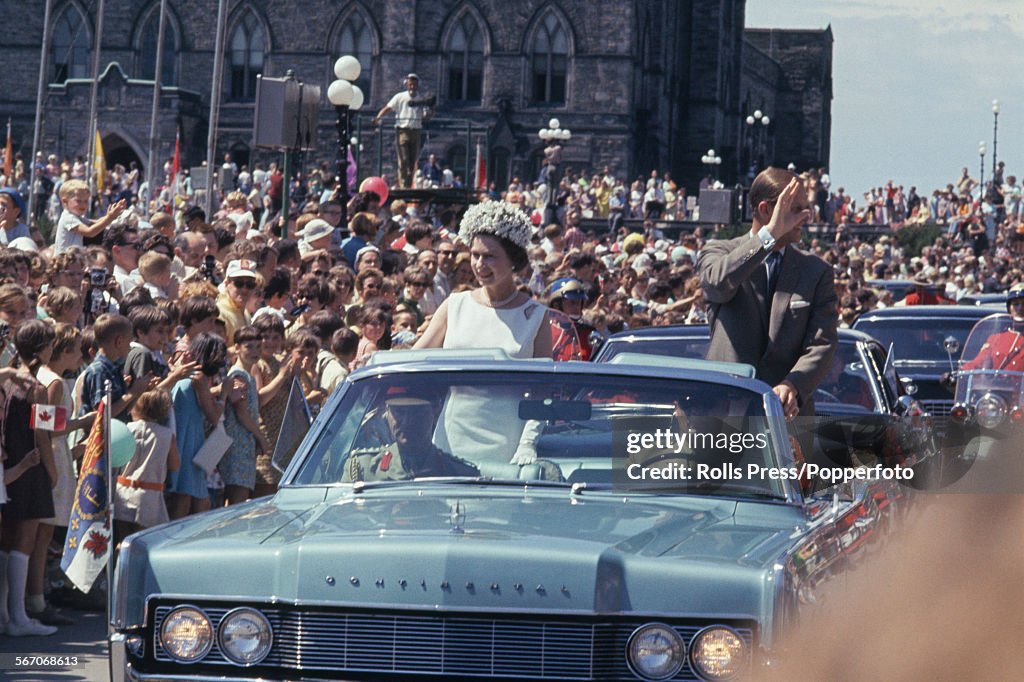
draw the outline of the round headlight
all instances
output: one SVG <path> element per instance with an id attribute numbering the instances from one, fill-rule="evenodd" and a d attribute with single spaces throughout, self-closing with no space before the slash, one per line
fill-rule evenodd
<path id="1" fill-rule="evenodd" d="M 214 633 L 209 618 L 198 607 L 184 606 L 175 609 L 169 613 L 160 626 L 159 639 L 163 648 L 171 658 L 183 663 L 193 663 L 205 657 L 213 645 Z"/>
<path id="2" fill-rule="evenodd" d="M 975 415 L 979 425 L 985 428 L 995 428 L 1002 422 L 1007 412 L 1007 404 L 1003 398 L 995 394 L 987 393 L 977 401 L 975 408 Z"/>
<path id="3" fill-rule="evenodd" d="M 646 680 L 664 680 L 675 676 L 681 669 L 685 661 L 685 643 L 675 630 L 667 625 L 656 623 L 640 626 L 631 635 L 627 645 L 627 660 L 634 673 Z"/>
<path id="4" fill-rule="evenodd" d="M 703 679 L 716 681 L 732 679 L 745 669 L 747 661 L 747 646 L 737 632 L 725 626 L 712 626 L 701 631 L 694 638 L 691 644 L 691 660 L 695 671 Z"/>
<path id="5" fill-rule="evenodd" d="M 273 640 L 272 630 L 269 622 L 263 614 L 253 609 L 244 607 L 233 610 L 224 616 L 218 628 L 218 641 L 220 649 L 224 656 L 236 664 L 246 666 L 258 664 L 270 653 Z"/>

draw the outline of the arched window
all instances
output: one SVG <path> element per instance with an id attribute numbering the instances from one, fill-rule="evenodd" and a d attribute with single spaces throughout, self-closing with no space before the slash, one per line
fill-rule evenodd
<path id="1" fill-rule="evenodd" d="M 448 99 L 454 101 L 480 103 L 482 97 L 484 44 L 479 25 L 469 13 L 465 13 L 456 24 L 451 34 L 447 48 L 448 84 Z"/>
<path id="2" fill-rule="evenodd" d="M 61 83 L 70 78 L 83 78 L 88 76 L 88 55 L 90 47 L 89 35 L 85 18 L 75 5 L 69 5 L 57 20 L 54 26 L 50 59 L 51 67 L 51 82 Z"/>
<path id="3" fill-rule="evenodd" d="M 230 89 L 230 99 L 241 100 L 252 100 L 255 96 L 257 75 L 263 72 L 266 45 L 262 25 L 252 12 L 248 11 L 236 25 L 229 40 Z"/>
<path id="4" fill-rule="evenodd" d="M 531 50 L 531 73 L 532 77 L 531 98 L 534 103 L 561 104 L 565 103 L 569 45 L 566 31 L 554 13 L 550 11 L 543 19 L 534 34 Z"/>
<path id="5" fill-rule="evenodd" d="M 155 72 L 159 25 L 159 6 L 155 11 L 151 12 L 145 21 L 141 32 L 139 46 L 140 50 L 139 77 L 146 80 L 152 80 Z M 177 85 L 176 59 L 178 48 L 178 38 L 173 24 L 168 17 L 164 23 L 164 42 L 161 85 Z"/>
<path id="6" fill-rule="evenodd" d="M 346 19 L 342 25 L 338 35 L 335 52 L 332 56 L 332 69 L 334 60 L 343 55 L 356 56 L 361 66 L 360 75 L 355 83 L 362 91 L 366 102 L 370 102 L 372 79 L 373 55 L 373 41 L 372 28 L 362 13 L 354 10 Z"/>

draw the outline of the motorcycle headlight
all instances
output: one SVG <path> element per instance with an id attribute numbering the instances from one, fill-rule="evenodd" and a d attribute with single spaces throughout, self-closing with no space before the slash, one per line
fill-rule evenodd
<path id="1" fill-rule="evenodd" d="M 985 428 L 995 428 L 1002 422 L 1007 413 L 1007 405 L 1005 400 L 1001 396 L 991 393 L 987 393 L 978 400 L 975 407 L 975 413 L 978 424 Z"/>
<path id="2" fill-rule="evenodd" d="M 218 631 L 218 641 L 220 649 L 224 656 L 236 664 L 246 666 L 258 664 L 269 654 L 273 641 L 273 635 L 270 623 L 263 614 L 253 609 L 244 607 L 230 611 L 221 621 Z"/>
<path id="3" fill-rule="evenodd" d="M 747 667 L 748 651 L 747 645 L 734 629 L 724 626 L 713 626 L 704 629 L 696 635 L 691 643 L 691 660 L 694 670 L 702 679 L 715 681 L 730 680 L 740 674 Z"/>
<path id="4" fill-rule="evenodd" d="M 206 656 L 212 647 L 214 636 L 212 625 L 205 613 L 196 607 L 182 606 L 171 611 L 161 624 L 159 632 L 160 644 L 170 657 L 181 663 L 194 663 Z"/>
<path id="5" fill-rule="evenodd" d="M 685 643 L 675 630 L 667 625 L 656 623 L 642 626 L 633 632 L 627 644 L 627 660 L 634 673 L 646 680 L 664 680 L 675 676 L 680 670 L 685 662 Z"/>

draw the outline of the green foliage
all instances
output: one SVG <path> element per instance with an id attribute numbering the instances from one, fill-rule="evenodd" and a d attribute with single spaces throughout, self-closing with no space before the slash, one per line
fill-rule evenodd
<path id="1" fill-rule="evenodd" d="M 932 245 L 938 237 L 943 236 L 947 230 L 946 226 L 929 223 L 930 224 L 903 227 L 892 234 L 907 256 L 912 257 L 920 256 L 923 247 Z"/>
<path id="2" fill-rule="evenodd" d="M 48 215 L 44 212 L 36 222 L 36 227 L 43 236 L 45 244 L 52 244 L 54 240 L 55 235 L 53 234 L 56 226 L 54 222 L 49 219 Z"/>

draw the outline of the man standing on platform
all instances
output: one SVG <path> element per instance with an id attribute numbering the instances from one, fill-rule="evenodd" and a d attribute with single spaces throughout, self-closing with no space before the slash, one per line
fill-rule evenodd
<path id="1" fill-rule="evenodd" d="M 379 124 L 382 118 L 390 112 L 396 112 L 396 144 L 398 175 L 398 187 L 411 189 L 420 147 L 422 126 L 425 119 L 429 119 L 431 104 L 429 100 L 418 99 L 419 76 L 410 72 L 404 82 L 407 91 L 396 93 L 390 100 L 377 114 L 373 120 L 374 125 Z"/>
<path id="2" fill-rule="evenodd" d="M 754 221 L 750 232 L 734 239 L 708 241 L 697 262 L 708 310 L 711 338 L 707 359 L 746 363 L 756 367 L 756 377 L 772 386 L 782 403 L 787 417 L 814 416 L 813 391 L 828 372 L 837 342 L 837 303 L 832 268 L 819 258 L 795 248 L 803 226 L 811 218 L 806 189 L 792 172 L 770 167 L 756 177 L 749 194 Z"/>

